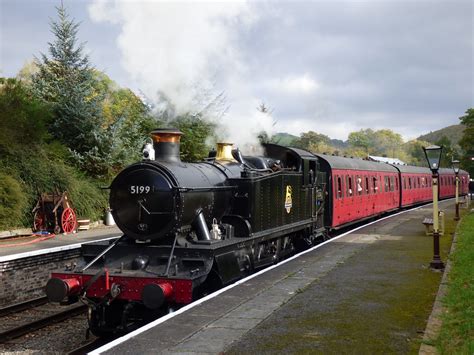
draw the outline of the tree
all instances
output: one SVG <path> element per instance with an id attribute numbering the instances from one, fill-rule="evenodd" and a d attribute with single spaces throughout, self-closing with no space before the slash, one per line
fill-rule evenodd
<path id="1" fill-rule="evenodd" d="M 377 155 L 383 155 L 394 158 L 400 155 L 401 151 L 400 149 L 403 143 L 403 140 L 401 135 L 389 129 L 382 129 L 374 132 L 374 150 Z"/>
<path id="2" fill-rule="evenodd" d="M 461 167 L 467 170 L 471 176 L 474 176 L 474 113 L 474 108 L 469 108 L 464 116 L 460 116 L 461 123 L 465 125 L 465 129 L 462 137 L 459 144 L 463 151 L 463 155 L 461 159 Z"/>
<path id="3" fill-rule="evenodd" d="M 322 153 L 322 150 L 326 151 L 323 147 L 327 148 L 330 144 L 330 139 L 328 136 L 313 131 L 309 131 L 301 134 L 299 139 L 294 142 L 295 147 L 307 150 L 314 152 L 318 152 Z"/>
<path id="4" fill-rule="evenodd" d="M 361 150 L 363 150 L 366 154 L 367 157 L 374 148 L 374 140 L 375 132 L 371 129 L 367 129 L 365 130 L 361 130 L 357 132 L 351 132 L 348 137 L 348 142 L 350 147 Z"/>
<path id="5" fill-rule="evenodd" d="M 172 122 L 183 134 L 181 139 L 180 152 L 182 160 L 189 162 L 201 160 L 209 155 L 209 147 L 206 143 L 212 134 L 216 125 L 206 120 L 200 115 L 195 115 L 187 114 L 178 117 Z"/>
<path id="6" fill-rule="evenodd" d="M 443 148 L 442 155 L 441 157 L 440 166 L 446 168 L 451 168 L 452 166 L 452 160 L 458 158 L 458 154 L 457 150 L 453 147 L 451 141 L 445 136 L 442 137 L 442 138 L 435 142 L 436 145 L 444 147 Z"/>
<path id="7" fill-rule="evenodd" d="M 349 134 L 348 141 L 351 151 L 356 152 L 358 156 L 361 151 L 365 151 L 365 156 L 372 155 L 396 157 L 402 155 L 401 147 L 403 143 L 403 140 L 400 134 L 396 133 L 389 129 L 385 129 L 374 131 L 371 129 L 367 129 L 356 132 L 352 132 Z"/>
<path id="8" fill-rule="evenodd" d="M 0 113 L 0 159 L 10 157 L 14 159 L 19 154 L 16 150 L 20 144 L 26 144 L 35 147 L 48 138 L 48 135 L 46 127 L 51 120 L 51 113 L 48 106 L 34 97 L 28 88 L 20 81 L 16 79 L 2 79 L 0 81 Z"/>
<path id="9" fill-rule="evenodd" d="M 104 133 L 102 129 L 102 103 L 103 97 L 100 91 L 96 90 L 97 84 L 94 75 L 94 71 L 87 56 L 83 54 L 83 44 L 78 44 L 77 36 L 79 25 L 70 19 L 63 5 L 57 7 L 58 21 L 51 22 L 51 30 L 55 37 L 55 41 L 49 44 L 49 56 L 42 53 L 40 59 L 36 59 L 38 71 L 33 77 L 32 83 L 35 95 L 52 106 L 54 118 L 50 126 L 50 131 L 53 136 L 68 147 L 79 164 L 93 175 L 103 175 L 106 171 L 106 161 L 99 156 L 103 143 Z"/>
<path id="10" fill-rule="evenodd" d="M 405 162 L 413 165 L 422 166 L 426 166 L 426 160 L 423 148 L 431 145 L 431 143 L 425 141 L 419 140 L 414 139 L 414 140 L 409 141 L 403 145 L 403 149 L 405 153 L 407 158 Z"/>

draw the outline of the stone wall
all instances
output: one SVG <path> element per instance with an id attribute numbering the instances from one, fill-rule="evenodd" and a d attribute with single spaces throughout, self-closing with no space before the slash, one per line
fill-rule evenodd
<path id="1" fill-rule="evenodd" d="M 70 264 L 78 261 L 81 253 L 81 248 L 35 256 L 0 262 L 0 307 L 3 307 L 20 302 L 44 296 L 44 288 L 50 276 L 51 272 L 59 269 L 63 269 L 66 264 Z"/>

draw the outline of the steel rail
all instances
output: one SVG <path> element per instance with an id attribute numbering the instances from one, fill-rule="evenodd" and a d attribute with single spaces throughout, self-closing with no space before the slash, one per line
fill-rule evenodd
<path id="1" fill-rule="evenodd" d="M 0 308 L 0 317 L 4 317 L 14 313 L 20 312 L 29 309 L 46 304 L 48 301 L 47 297 L 41 297 L 34 299 L 23 302 L 17 303 L 16 304 Z"/>
<path id="2" fill-rule="evenodd" d="M 81 305 L 76 307 L 62 311 L 28 323 L 7 330 L 0 333 L 0 344 L 10 340 L 17 338 L 45 327 L 53 324 L 61 322 L 81 314 L 85 313 L 87 310 L 87 306 Z"/>
<path id="3" fill-rule="evenodd" d="M 119 336 L 114 336 L 112 337 L 98 338 L 91 341 L 70 351 L 67 352 L 68 355 L 81 355 L 86 354 L 100 347 L 105 345 L 110 342 L 116 339 Z"/>

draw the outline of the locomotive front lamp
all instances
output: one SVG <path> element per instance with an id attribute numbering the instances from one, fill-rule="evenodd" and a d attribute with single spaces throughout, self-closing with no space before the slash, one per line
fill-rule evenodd
<path id="1" fill-rule="evenodd" d="M 452 166 L 455 173 L 455 182 L 456 186 L 455 193 L 455 215 L 454 220 L 457 221 L 460 219 L 459 214 L 459 174 L 460 164 L 459 160 L 453 160 L 452 162 Z"/>
<path id="2" fill-rule="evenodd" d="M 440 163 L 442 151 L 443 147 L 434 145 L 427 147 L 423 147 L 424 152 L 429 166 L 432 172 L 433 201 L 433 247 L 434 245 L 433 259 L 430 264 L 431 269 L 444 269 L 444 264 L 441 259 L 440 255 L 439 230 L 439 223 L 438 219 L 439 215 L 438 208 L 438 171 Z"/>

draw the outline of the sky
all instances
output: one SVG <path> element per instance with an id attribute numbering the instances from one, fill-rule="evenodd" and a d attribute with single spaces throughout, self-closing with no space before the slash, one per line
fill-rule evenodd
<path id="1" fill-rule="evenodd" d="M 186 1 L 62 0 L 70 15 L 80 23 L 79 36 L 96 69 L 102 70 L 120 85 L 142 93 L 159 107 L 162 97 L 170 98 L 175 114 L 190 111 L 199 111 L 222 92 L 225 97 L 226 114 L 215 117 L 224 127 L 230 139 L 245 141 L 263 128 L 271 133 L 286 132 L 296 135 L 311 130 L 345 141 L 350 132 L 368 128 L 376 129 L 389 128 L 401 134 L 407 140 L 449 125 L 456 124 L 467 109 L 474 106 L 474 6 L 472 1 L 438 1 L 430 0 L 408 1 L 219 1 L 197 2 Z M 48 23 L 57 17 L 55 7 L 61 2 L 49 0 L 0 0 L 0 76 L 15 76 L 24 64 L 48 49 L 47 42 L 53 40 Z M 258 113 L 256 108 L 263 101 L 272 111 L 272 117 Z"/>

